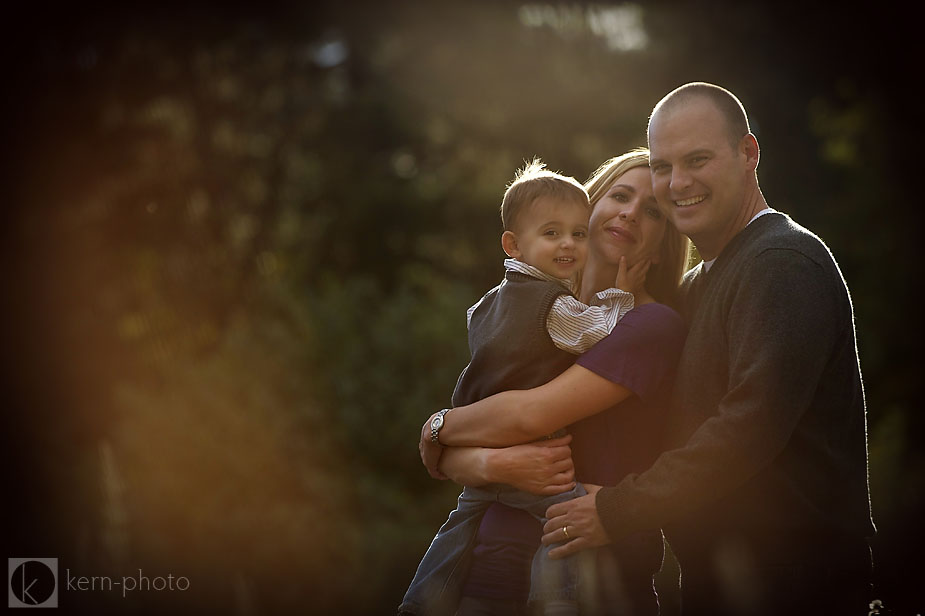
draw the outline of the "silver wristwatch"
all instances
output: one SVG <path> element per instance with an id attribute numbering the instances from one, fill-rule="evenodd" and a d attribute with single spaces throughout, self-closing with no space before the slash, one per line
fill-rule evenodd
<path id="1" fill-rule="evenodd" d="M 431 439 L 433 444 L 439 444 L 438 434 L 444 424 L 444 415 L 451 409 L 443 409 L 435 415 L 431 422 Z"/>

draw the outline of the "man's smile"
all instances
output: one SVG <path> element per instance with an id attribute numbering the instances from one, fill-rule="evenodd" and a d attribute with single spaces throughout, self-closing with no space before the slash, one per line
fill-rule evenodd
<path id="1" fill-rule="evenodd" d="M 698 196 L 681 200 L 677 200 L 674 202 L 677 207 L 683 207 L 693 205 L 702 202 L 706 197 L 706 195 L 700 195 Z"/>

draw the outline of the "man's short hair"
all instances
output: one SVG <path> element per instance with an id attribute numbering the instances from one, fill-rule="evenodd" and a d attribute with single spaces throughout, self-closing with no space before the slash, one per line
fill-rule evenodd
<path id="1" fill-rule="evenodd" d="M 538 158 L 534 158 L 522 168 L 517 170 L 514 178 L 507 187 L 502 200 L 501 209 L 502 224 L 505 231 L 512 231 L 519 215 L 537 199 L 543 197 L 549 197 L 582 205 L 590 211 L 590 205 L 588 195 L 584 187 L 575 179 L 546 169 L 546 165 Z"/>
<path id="2" fill-rule="evenodd" d="M 677 88 L 662 98 L 655 106 L 650 115 L 649 124 L 656 113 L 661 111 L 670 112 L 698 97 L 709 99 L 726 121 L 730 143 L 735 148 L 743 137 L 751 132 L 746 112 L 740 100 L 728 90 L 717 85 L 704 82 L 691 82 Z"/>

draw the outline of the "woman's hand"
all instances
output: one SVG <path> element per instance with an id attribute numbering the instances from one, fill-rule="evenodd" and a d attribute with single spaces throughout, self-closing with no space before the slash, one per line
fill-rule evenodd
<path id="1" fill-rule="evenodd" d="M 486 471 L 492 483 L 502 483 L 513 486 L 519 490 L 543 496 L 556 494 L 570 490 L 575 486 L 574 469 L 570 448 L 571 434 L 559 438 L 512 446 L 508 448 L 485 450 L 490 457 L 486 460 Z"/>
<path id="2" fill-rule="evenodd" d="M 550 506 L 546 513 L 548 521 L 544 526 L 542 541 L 544 545 L 563 543 L 560 547 L 555 548 L 548 554 L 552 558 L 563 558 L 586 548 L 607 545 L 610 540 L 600 521 L 596 507 L 596 494 L 602 486 L 583 484 L 589 494 L 568 501 Z"/>
<path id="3" fill-rule="evenodd" d="M 616 284 L 616 288 L 634 294 L 636 294 L 644 289 L 647 273 L 651 262 L 648 258 L 640 260 L 631 267 L 627 267 L 626 256 L 620 258 Z"/>

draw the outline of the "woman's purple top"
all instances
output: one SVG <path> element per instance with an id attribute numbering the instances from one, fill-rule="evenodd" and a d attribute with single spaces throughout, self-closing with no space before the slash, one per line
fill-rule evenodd
<path id="1" fill-rule="evenodd" d="M 581 482 L 610 486 L 615 485 L 627 474 L 641 472 L 650 466 L 662 451 L 669 395 L 676 365 L 686 334 L 681 317 L 672 309 L 662 304 L 650 303 L 635 308 L 619 321 L 611 334 L 577 359 L 577 363 L 597 374 L 632 391 L 635 395 L 616 406 L 569 426 L 573 439 L 571 447 L 577 477 Z M 525 512 L 494 503 L 482 519 L 473 553 L 473 560 L 464 590 L 465 595 L 511 600 L 525 600 L 529 589 L 530 563 L 540 543 L 541 524 Z M 661 534 L 651 537 L 632 537 L 629 542 L 633 546 L 613 546 L 614 550 L 624 549 L 629 556 L 623 558 L 623 570 L 629 564 L 650 580 L 660 567 L 663 556 Z"/>

